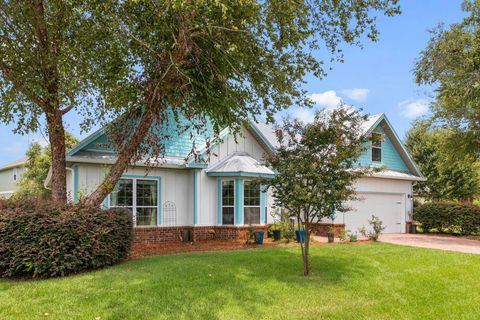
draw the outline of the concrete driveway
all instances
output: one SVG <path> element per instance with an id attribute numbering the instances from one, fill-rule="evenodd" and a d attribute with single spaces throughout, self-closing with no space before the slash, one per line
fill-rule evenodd
<path id="1" fill-rule="evenodd" d="M 378 239 L 382 242 L 416 247 L 429 248 L 475 254 L 480 254 L 480 241 L 474 240 L 470 240 L 456 237 L 435 235 L 409 234 L 384 234 Z"/>

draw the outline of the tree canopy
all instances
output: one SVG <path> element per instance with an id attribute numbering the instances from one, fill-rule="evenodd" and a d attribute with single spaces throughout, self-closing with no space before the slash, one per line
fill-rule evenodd
<path id="1" fill-rule="evenodd" d="M 466 152 L 462 146 L 462 136 L 452 129 L 431 127 L 429 122 L 424 120 L 417 120 L 407 134 L 405 145 L 415 161 L 419 166 L 427 181 L 423 182 L 419 182 L 414 185 L 415 191 L 418 195 L 428 200 L 450 200 L 471 201 L 479 195 L 480 191 L 480 163 L 476 156 Z"/>
<path id="2" fill-rule="evenodd" d="M 415 77 L 418 84 L 434 85 L 436 94 L 432 106 L 434 118 L 438 123 L 458 129 L 464 133 L 463 140 L 471 142 L 471 146 L 476 152 L 480 151 L 480 102 L 480 75 L 478 71 L 480 67 L 480 2 L 473 0 L 465 0 L 461 8 L 469 14 L 461 23 L 456 23 L 447 27 L 440 25 L 432 31 L 432 36 L 427 46 L 421 53 L 414 70 Z"/>
<path id="3" fill-rule="evenodd" d="M 336 213 L 348 211 L 347 201 L 356 198 L 353 184 L 361 176 L 370 172 L 370 168 L 361 168 L 356 165 L 359 157 L 364 150 L 363 143 L 368 140 L 361 128 L 366 117 L 361 115 L 359 111 L 346 108 L 342 108 L 331 111 L 322 111 L 316 114 L 313 123 L 305 124 L 297 120 L 286 120 L 284 125 L 276 130 L 279 143 L 275 153 L 266 157 L 267 164 L 276 170 L 276 175 L 270 179 L 265 179 L 264 183 L 272 187 L 274 197 L 277 205 L 286 209 L 289 215 L 295 218 L 304 229 L 306 234 L 305 245 L 301 247 L 304 260 L 304 274 L 309 275 L 309 261 L 308 257 L 309 243 L 309 237 L 316 223 L 327 217 L 332 219 Z"/>
<path id="4" fill-rule="evenodd" d="M 99 204 L 112 189 L 128 165 L 140 160 L 162 158 L 164 150 L 156 130 L 151 130 L 167 121 L 164 111 L 168 108 L 191 119 L 197 119 L 199 131 L 206 122 L 210 122 L 217 133 L 228 125 L 235 133 L 248 120 L 263 114 L 271 121 L 275 112 L 293 105 L 309 106 L 311 102 L 306 97 L 306 93 L 302 86 L 306 74 L 310 73 L 321 78 L 326 75 L 326 63 L 319 56 L 338 61 L 343 59 L 340 44 L 360 44 L 360 36 L 365 35 L 373 41 L 377 40 L 378 33 L 374 16 L 377 11 L 390 16 L 400 12 L 396 1 L 383 0 L 339 1 L 257 1 L 253 0 L 220 2 L 207 0 L 177 1 L 104 1 L 102 20 L 116 30 L 120 38 L 125 39 L 132 67 L 126 81 L 106 93 L 107 104 L 119 106 L 115 110 L 122 114 L 109 131 L 118 151 L 119 156 L 105 180 L 87 200 L 88 204 Z"/>
<path id="5" fill-rule="evenodd" d="M 96 101 L 102 108 L 104 99 L 100 97 L 101 92 L 107 88 L 111 82 L 115 83 L 125 76 L 124 63 L 127 59 L 118 43 L 113 30 L 104 25 L 97 17 L 102 14 L 98 6 L 101 1 L 27 0 L 0 0 L 0 121 L 16 125 L 15 133 L 25 133 L 38 130 L 40 122 L 45 121 L 51 147 L 52 165 L 52 200 L 58 205 L 66 204 L 65 137 L 63 122 L 64 115 L 73 110 L 86 116 L 82 123 L 87 125 L 93 122 L 91 115 Z"/>

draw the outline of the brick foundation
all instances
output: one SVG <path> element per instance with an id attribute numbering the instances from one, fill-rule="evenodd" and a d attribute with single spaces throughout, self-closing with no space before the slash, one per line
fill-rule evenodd
<path id="1" fill-rule="evenodd" d="M 341 232 L 345 230 L 345 225 L 343 224 L 335 224 L 321 223 L 317 223 L 316 225 L 315 223 L 314 235 L 321 236 L 327 236 L 327 233 L 330 227 L 332 227 L 334 232 L 335 237 L 338 237 Z"/>
<path id="2" fill-rule="evenodd" d="M 134 228 L 134 244 L 150 244 L 176 242 L 180 242 L 183 241 L 182 234 L 184 230 L 190 231 L 194 242 L 195 241 L 218 240 L 230 240 L 247 239 L 248 229 L 253 228 L 259 231 L 267 232 L 267 226 L 257 226 L 253 227 L 245 226 L 201 226 L 197 227 L 187 226 L 180 226 L 178 227 L 138 227 Z"/>

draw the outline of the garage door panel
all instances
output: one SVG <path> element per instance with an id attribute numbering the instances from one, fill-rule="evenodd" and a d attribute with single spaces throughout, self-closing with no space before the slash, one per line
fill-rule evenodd
<path id="1" fill-rule="evenodd" d="M 402 230 L 402 203 L 403 195 L 382 194 L 368 193 L 359 194 L 360 200 L 352 201 L 348 204 L 353 210 L 344 214 L 344 221 L 346 229 L 353 231 L 358 231 L 358 229 L 364 226 L 368 228 L 369 226 L 368 220 L 374 215 L 380 218 L 386 228 L 383 233 L 400 233 Z"/>

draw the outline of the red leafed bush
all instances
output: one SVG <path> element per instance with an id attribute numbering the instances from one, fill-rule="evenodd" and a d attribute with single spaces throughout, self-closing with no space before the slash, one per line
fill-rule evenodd
<path id="1" fill-rule="evenodd" d="M 38 277 L 56 277 L 111 265 L 126 258 L 131 248 L 132 236 L 132 222 L 130 214 L 126 210 L 118 209 L 103 210 L 96 208 L 90 208 L 59 210 L 44 202 L 20 200 L 22 201 L 0 201 L 0 276 L 5 277 L 27 276 Z"/>

